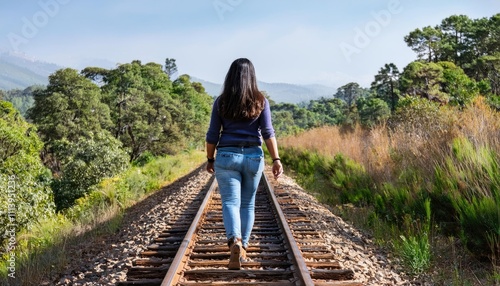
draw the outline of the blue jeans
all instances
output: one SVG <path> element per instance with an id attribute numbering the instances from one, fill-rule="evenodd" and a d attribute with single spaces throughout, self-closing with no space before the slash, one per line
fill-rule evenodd
<path id="1" fill-rule="evenodd" d="M 255 198 L 258 185 L 264 168 L 263 151 L 261 147 L 256 146 L 254 147 L 222 147 L 218 148 L 214 165 L 215 174 L 218 184 L 222 202 L 223 218 L 227 239 L 234 237 L 242 239 L 243 246 L 247 248 L 255 217 Z"/>

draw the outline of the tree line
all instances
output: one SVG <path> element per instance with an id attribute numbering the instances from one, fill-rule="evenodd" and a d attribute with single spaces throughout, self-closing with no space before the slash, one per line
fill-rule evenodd
<path id="1" fill-rule="evenodd" d="M 15 207 L 17 228 L 24 228 L 44 217 L 72 206 L 76 200 L 92 190 L 103 178 L 115 176 L 132 164 L 143 164 L 155 156 L 175 154 L 183 150 L 197 148 L 203 146 L 213 98 L 206 93 L 202 85 L 191 81 L 189 75 L 180 75 L 175 81 L 170 78 L 177 70 L 174 59 L 167 59 L 165 67 L 156 63 L 143 64 L 139 61 L 119 65 L 112 70 L 89 66 L 80 72 L 69 68 L 61 69 L 52 74 L 46 87 L 31 87 L 24 90 L 15 90 L 0 93 L 0 139 L 0 183 L 1 187 L 0 204 L 2 210 L 0 220 L 2 236 L 8 223 L 7 210 L 9 203 Z M 16 193 L 10 200 L 5 187 L 15 177 Z"/>
<path id="2" fill-rule="evenodd" d="M 298 104 L 283 103 L 279 104 L 272 104 L 275 127 L 280 135 L 288 135 L 295 134 L 303 130 L 324 125 L 339 125 L 350 126 L 358 124 L 368 127 L 384 122 L 394 114 L 400 100 L 406 97 L 424 98 L 442 105 L 450 105 L 462 107 L 470 103 L 474 97 L 481 95 L 487 98 L 489 104 L 500 111 L 500 13 L 488 18 L 472 19 L 465 15 L 453 15 L 442 20 L 440 24 L 416 29 L 405 36 L 404 40 L 411 49 L 417 53 L 417 59 L 404 67 L 402 71 L 393 63 L 388 63 L 380 68 L 369 88 L 364 88 L 355 82 L 348 83 L 338 88 L 331 98 L 323 98 Z"/>

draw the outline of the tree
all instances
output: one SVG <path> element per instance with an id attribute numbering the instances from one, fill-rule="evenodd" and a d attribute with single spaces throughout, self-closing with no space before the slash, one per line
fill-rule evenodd
<path id="1" fill-rule="evenodd" d="M 66 140 L 59 140 L 55 148 L 61 165 L 62 174 L 55 179 L 52 184 L 52 188 L 54 192 L 54 200 L 58 210 L 62 210 L 73 205 L 74 201 L 87 193 L 104 178 L 111 177 L 123 171 L 128 166 L 128 154 L 121 149 L 121 143 L 116 139 L 106 130 L 102 130 L 95 133 L 92 138 L 82 138 L 76 142 L 70 142 Z"/>
<path id="2" fill-rule="evenodd" d="M 367 127 L 372 127 L 376 125 L 386 121 L 391 115 L 391 111 L 385 101 L 379 98 L 371 97 L 365 98 L 359 98 L 356 102 L 358 112 L 361 124 Z"/>
<path id="3" fill-rule="evenodd" d="M 166 58 L 165 63 L 164 72 L 170 77 L 168 78 L 172 78 L 175 73 L 177 73 L 178 69 L 177 70 L 176 60 L 172 58 Z"/>
<path id="4" fill-rule="evenodd" d="M 182 145 L 200 146 L 203 146 L 205 141 L 205 134 L 209 124 L 213 98 L 206 93 L 204 88 L 199 82 L 191 82 L 189 75 L 180 75 L 173 83 L 172 96 L 180 101 L 179 110 L 182 114 L 177 118 L 182 118 L 179 122 L 180 130 L 182 134 L 181 139 L 187 142 Z"/>
<path id="5" fill-rule="evenodd" d="M 409 33 L 409 35 L 405 36 L 404 40 L 410 48 L 418 54 L 418 58 L 421 59 L 425 58 L 429 62 L 437 62 L 439 59 L 442 52 L 440 42 L 443 36 L 441 31 L 438 27 L 434 27 L 428 26 L 421 29 L 417 29 Z"/>
<path id="6" fill-rule="evenodd" d="M 476 81 L 486 80 L 490 88 L 491 93 L 495 95 L 500 95 L 500 52 L 493 55 L 488 55 L 482 56 L 475 60 L 472 64 L 470 69 Z"/>
<path id="7" fill-rule="evenodd" d="M 18 109 L 23 116 L 26 116 L 27 110 L 33 106 L 34 102 L 34 93 L 40 90 L 46 88 L 38 85 L 34 85 L 28 87 L 23 90 L 19 89 L 15 89 L 6 91 L 3 99 L 12 103 L 16 109 Z"/>
<path id="8" fill-rule="evenodd" d="M 96 84 L 100 86 L 105 83 L 109 72 L 109 70 L 103 68 L 97 67 L 87 67 L 81 71 L 81 74 L 85 77 L 91 80 Z"/>
<path id="9" fill-rule="evenodd" d="M 154 63 L 148 63 L 144 65 L 139 61 L 132 61 L 132 63 L 123 64 L 108 72 L 105 84 L 102 88 L 104 95 L 104 102 L 110 107 L 113 124 L 111 131 L 123 144 L 130 156 L 131 161 L 136 160 L 144 151 L 151 151 L 154 155 L 171 154 L 183 148 L 187 147 L 182 134 L 183 115 L 184 104 L 181 96 L 172 92 L 173 86 L 168 76 L 162 69 L 161 65 Z"/>
<path id="10" fill-rule="evenodd" d="M 392 63 L 388 64 L 385 64 L 375 76 L 375 80 L 371 83 L 371 90 L 376 93 L 377 97 L 383 100 L 389 104 L 391 111 L 394 111 L 396 107 L 400 91 L 399 88 L 399 83 L 400 73 L 396 65 Z"/>
<path id="11" fill-rule="evenodd" d="M 108 128 L 111 124 L 109 113 L 109 108 L 101 102 L 101 96 L 99 87 L 94 84 L 88 79 L 78 74 L 75 69 L 60 69 L 49 77 L 49 83 L 46 89 L 39 89 L 34 92 L 34 106 L 27 111 L 27 117 L 33 121 L 37 126 L 42 139 L 50 150 L 55 141 L 65 139 L 71 142 L 76 142 L 82 137 L 90 138 L 94 132 Z"/>
<path id="12" fill-rule="evenodd" d="M 352 82 L 338 88 L 336 93 L 333 97 L 338 98 L 344 100 L 349 108 L 353 106 L 354 106 L 356 99 L 362 96 L 363 96 L 364 92 L 362 88 L 360 87 L 358 83 Z"/>
<path id="13" fill-rule="evenodd" d="M 317 100 L 311 100 L 307 107 L 307 109 L 314 113 L 318 116 L 319 125 L 335 125 L 342 124 L 346 120 L 346 116 L 349 110 L 347 106 L 346 102 L 338 98 L 321 98 Z"/>
<path id="14" fill-rule="evenodd" d="M 273 111 L 272 113 L 273 121 L 273 125 L 277 136 L 284 136 L 293 135 L 299 132 L 303 129 L 298 126 L 295 122 L 293 118 L 293 112 L 285 110 L 279 111 Z"/>
<path id="15" fill-rule="evenodd" d="M 42 149 L 43 145 L 37 134 L 35 126 L 26 122 L 21 115 L 10 102 L 0 101 L 0 237 L 2 242 L 10 236 L 9 231 L 14 235 L 17 231 L 35 224 L 39 221 L 54 214 L 54 204 L 52 195 L 49 185 L 51 178 L 50 171 L 43 165 L 39 155 Z M 9 219 L 10 214 L 14 215 L 14 222 Z"/>
<path id="16" fill-rule="evenodd" d="M 46 149 L 42 152 L 45 164 L 50 167 L 55 177 L 52 187 L 54 193 L 57 210 L 61 210 L 72 205 L 75 200 L 89 192 L 93 186 L 106 177 L 112 176 L 123 169 L 127 161 L 122 159 L 127 157 L 125 152 L 121 148 L 121 143 L 112 137 L 108 130 L 112 126 L 108 106 L 101 102 L 101 92 L 99 87 L 73 69 L 62 69 L 57 71 L 49 77 L 49 84 L 46 89 L 35 91 L 34 96 L 34 106 L 28 110 L 28 116 L 37 126 Z"/>
<path id="17" fill-rule="evenodd" d="M 497 13 L 491 17 L 487 23 L 489 32 L 489 36 L 487 44 L 488 46 L 487 50 L 489 55 L 499 54 L 500 52 L 500 13 Z"/>
<path id="18" fill-rule="evenodd" d="M 474 97 L 476 97 L 479 93 L 479 89 L 475 81 L 469 78 L 460 67 L 457 67 L 454 63 L 450 62 L 439 62 L 438 64 L 443 67 L 443 79 L 441 84 L 442 86 L 442 91 L 446 93 L 450 99 L 450 103 L 456 105 L 460 106 L 464 106 L 470 103 Z"/>
<path id="19" fill-rule="evenodd" d="M 440 28 L 442 32 L 443 49 L 443 53 L 440 59 L 442 61 L 451 61 L 462 68 L 465 63 L 470 62 L 470 59 L 471 54 L 469 37 L 472 23 L 472 21 L 467 15 L 453 15 L 446 18 L 441 22 Z"/>
<path id="20" fill-rule="evenodd" d="M 400 82 L 401 84 L 401 90 L 403 93 L 408 95 L 426 98 L 429 100 L 436 101 L 440 103 L 447 103 L 449 99 L 447 95 L 441 89 L 441 84 L 444 80 L 443 75 L 443 68 L 441 65 L 434 63 L 429 63 L 418 61 L 414 61 L 406 66 L 403 71 Z"/>

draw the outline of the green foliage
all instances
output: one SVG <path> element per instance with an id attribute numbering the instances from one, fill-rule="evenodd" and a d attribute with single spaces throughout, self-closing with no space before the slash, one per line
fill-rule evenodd
<path id="1" fill-rule="evenodd" d="M 200 83 L 190 81 L 190 77 L 187 75 L 182 75 L 173 82 L 172 94 L 180 101 L 179 111 L 180 115 L 174 119 L 178 122 L 180 129 L 182 141 L 180 145 L 184 147 L 192 148 L 200 146 L 204 146 L 206 130 L 207 130 L 213 101 L 213 98 L 208 95 L 203 87 Z"/>
<path id="2" fill-rule="evenodd" d="M 448 102 L 448 95 L 441 90 L 441 84 L 444 80 L 443 75 L 443 68 L 441 65 L 431 62 L 427 63 L 419 61 L 414 61 L 405 67 L 401 76 L 401 90 L 403 94 L 419 97 L 427 98 L 427 99 L 444 103 Z"/>
<path id="3" fill-rule="evenodd" d="M 353 203 L 359 205 L 365 205 L 373 201 L 373 197 L 371 181 L 363 167 L 352 160 L 340 154 L 331 159 L 327 159 L 314 152 L 294 150 L 284 150 L 282 159 L 285 164 L 292 166 L 297 173 L 297 181 L 301 184 L 308 188 L 318 192 L 321 200 L 330 203 Z"/>
<path id="4" fill-rule="evenodd" d="M 293 135 L 297 134 L 304 129 L 298 126 L 300 125 L 294 121 L 294 116 L 293 111 L 283 110 L 278 111 L 273 111 L 272 114 L 273 126 L 277 135 L 278 136 L 282 136 Z"/>
<path id="5" fill-rule="evenodd" d="M 63 140 L 58 141 L 54 148 L 61 159 L 60 166 L 62 174 L 54 180 L 52 186 L 55 202 L 58 210 L 64 209 L 72 205 L 74 201 L 87 193 L 104 178 L 113 176 L 121 172 L 126 168 L 128 161 L 128 156 L 121 148 L 121 144 L 106 131 L 102 131 L 91 138 L 87 139 L 82 139 L 76 142 L 70 142 Z"/>
<path id="6" fill-rule="evenodd" d="M 404 40 L 411 49 L 417 53 L 419 59 L 425 59 L 429 62 L 438 60 L 442 52 L 442 48 L 441 41 L 443 34 L 441 30 L 437 27 L 427 26 L 421 29 L 417 28 L 416 30 L 412 31 L 406 36 L 405 35 Z"/>
<path id="7" fill-rule="evenodd" d="M 36 86 L 31 86 L 23 90 L 18 89 L 10 90 L 6 91 L 4 97 L 3 95 L 3 100 L 11 102 L 15 108 L 19 110 L 22 115 L 25 116 L 28 109 L 32 107 L 34 102 L 33 95 L 34 92 L 43 88 L 42 86 L 38 86 L 34 85 Z M 1 100 L 1 95 L 0 98 Z"/>
<path id="8" fill-rule="evenodd" d="M 490 55 L 485 55 L 478 58 L 473 61 L 470 66 L 470 72 L 474 77 L 478 81 L 484 81 L 488 86 L 488 91 L 497 96 L 500 96 L 500 52 Z"/>
<path id="9" fill-rule="evenodd" d="M 367 205 L 373 203 L 373 194 L 372 190 L 373 186 L 370 179 L 363 166 L 348 158 L 338 153 L 331 161 L 327 161 L 328 177 L 335 191 L 339 195 L 341 203 L 352 203 L 356 205 Z"/>
<path id="10" fill-rule="evenodd" d="M 378 98 L 370 97 L 365 98 L 360 98 L 356 102 L 361 124 L 367 127 L 373 127 L 387 121 L 391 114 L 391 112 L 387 104 L 384 100 Z"/>
<path id="11" fill-rule="evenodd" d="M 8 102 L 0 100 L 0 239 L 2 243 L 7 238 L 24 228 L 32 226 L 42 219 L 52 216 L 54 212 L 54 203 L 49 187 L 51 176 L 40 160 L 39 154 L 43 145 L 37 135 L 35 127 L 24 120 L 19 112 Z"/>
<path id="12" fill-rule="evenodd" d="M 419 274 L 425 271 L 430 267 L 431 257 L 431 252 L 429 238 L 429 234 L 425 232 L 415 236 L 411 235 L 407 237 L 403 235 L 400 236 L 401 240 L 395 243 L 395 248 L 403 260 L 405 264 L 410 270 L 412 274 Z"/>
<path id="13" fill-rule="evenodd" d="M 271 104 L 271 108 L 273 119 L 273 125 L 278 136 L 294 135 L 304 130 L 325 125 L 335 125 L 345 123 L 349 111 L 346 104 L 343 100 L 336 98 L 321 98 L 317 100 L 311 100 L 306 106 L 302 107 L 296 104 L 285 103 L 277 104 Z"/>
<path id="14" fill-rule="evenodd" d="M 63 212 L 66 217 L 72 221 L 82 224 L 92 223 L 99 220 L 98 215 L 112 208 L 124 209 L 145 195 L 157 190 L 166 183 L 170 182 L 184 173 L 189 171 L 205 159 L 204 154 L 200 152 L 198 153 L 189 153 L 172 156 L 155 158 L 142 166 L 131 167 L 124 172 L 112 178 L 104 179 L 89 192 L 82 197 L 76 200 L 75 205 L 67 209 Z"/>
<path id="15" fill-rule="evenodd" d="M 114 69 L 104 72 L 103 77 L 105 83 L 102 87 L 105 102 L 110 108 L 113 124 L 110 129 L 114 136 L 120 140 L 129 153 L 131 162 L 136 159 L 144 152 L 148 151 L 155 155 L 173 154 L 181 150 L 201 145 L 206 131 L 211 106 L 212 98 L 206 94 L 203 88 L 200 84 L 190 82 L 189 75 L 180 76 L 173 84 L 160 65 L 153 63 L 142 64 L 139 60 L 131 63 L 121 65 Z"/>
<path id="16" fill-rule="evenodd" d="M 176 60 L 172 58 L 166 58 L 165 63 L 164 69 L 165 73 L 169 76 L 170 79 L 176 73 L 177 73 L 178 68 L 177 70 Z"/>
<path id="17" fill-rule="evenodd" d="M 105 104 L 101 103 L 100 91 L 98 87 L 86 78 L 78 74 L 77 70 L 69 69 L 62 69 L 57 71 L 49 77 L 49 84 L 46 89 L 34 91 L 34 106 L 27 111 L 28 118 L 32 120 L 37 126 L 43 140 L 49 149 L 52 148 L 53 144 L 58 140 L 78 141 L 80 137 L 92 138 L 92 133 L 110 126 L 109 109 Z"/>
<path id="18" fill-rule="evenodd" d="M 448 95 L 451 104 L 455 105 L 464 106 L 470 103 L 479 93 L 479 89 L 475 81 L 471 79 L 466 75 L 462 69 L 458 67 L 454 64 L 450 62 L 439 62 L 438 64 L 443 67 L 443 75 L 442 90 Z"/>
<path id="19" fill-rule="evenodd" d="M 404 39 L 408 46 L 417 53 L 419 59 L 429 62 L 434 62 L 447 61 L 452 62 L 464 70 L 467 75 L 477 81 L 486 80 L 490 82 L 494 94 L 499 95 L 499 79 L 498 54 L 500 51 L 500 24 L 500 15 L 498 13 L 489 18 L 471 19 L 465 15 L 453 15 L 442 20 L 441 24 L 434 27 L 429 26 L 411 31 Z"/>
<path id="20" fill-rule="evenodd" d="M 135 166 L 143 166 L 150 162 L 154 160 L 155 157 L 151 152 L 147 151 L 143 153 L 137 158 L 137 159 L 132 162 L 132 165 Z"/>
<path id="21" fill-rule="evenodd" d="M 323 125 L 319 115 L 303 107 L 299 107 L 298 105 L 289 103 L 282 103 L 280 104 L 275 104 L 271 105 L 272 114 L 273 118 L 273 126 L 276 132 L 279 136 L 295 134 L 300 131 Z"/>
<path id="22" fill-rule="evenodd" d="M 436 181 L 437 191 L 448 194 L 461 228 L 462 236 L 471 250 L 480 255 L 487 256 L 493 254 L 500 255 L 498 246 L 494 246 L 492 251 L 489 240 L 500 240 L 500 186 L 500 170 L 499 166 L 500 156 L 492 150 L 486 146 L 474 146 L 471 141 L 464 138 L 457 138 L 453 143 L 450 154 L 445 164 L 436 168 Z"/>
<path id="23" fill-rule="evenodd" d="M 368 93 L 368 91 L 362 88 L 361 88 L 359 84 L 354 82 L 351 82 L 338 88 L 336 93 L 333 97 L 344 100 L 346 103 L 348 108 L 351 108 L 355 103 L 358 98 L 366 96 Z"/>
<path id="24" fill-rule="evenodd" d="M 371 84 L 371 91 L 375 93 L 377 98 L 384 100 L 390 107 L 391 111 L 395 110 L 399 98 L 400 90 L 400 85 L 399 80 L 401 75 L 396 65 L 392 63 L 386 64 L 380 70 Z"/>
<path id="25" fill-rule="evenodd" d="M 101 102 L 101 92 L 99 87 L 73 69 L 60 69 L 49 77 L 49 84 L 46 89 L 41 89 L 34 92 L 35 104 L 28 112 L 28 116 L 37 126 L 45 145 L 44 159 L 55 175 L 55 179 L 52 184 L 55 202 L 58 210 L 71 206 L 75 200 L 86 193 L 101 180 L 106 177 L 112 176 L 124 169 L 126 162 L 124 153 L 121 149 L 121 143 L 113 138 L 107 130 L 111 125 L 108 106 Z"/>
<path id="26" fill-rule="evenodd" d="M 307 107 L 307 109 L 314 113 L 318 114 L 319 118 L 322 123 L 321 125 L 338 125 L 343 123 L 346 119 L 346 115 L 348 112 L 348 108 L 346 102 L 340 99 L 336 98 L 321 98 L 317 100 L 311 100 Z"/>
<path id="27" fill-rule="evenodd" d="M 91 239 L 97 234 L 103 233 L 112 236 L 121 225 L 122 211 L 144 198 L 143 194 L 158 190 L 158 186 L 165 185 L 190 172 L 206 159 L 204 152 L 192 152 L 164 158 L 157 158 L 151 162 L 141 167 L 132 167 L 116 177 L 105 179 L 89 193 L 85 196 L 77 200 L 75 205 L 56 215 L 40 221 L 29 230 L 23 230 L 18 237 L 18 243 L 15 250 L 16 260 L 16 281 L 23 285 L 39 285 L 46 280 L 46 273 L 63 271 L 67 264 L 67 245 L 77 243 L 83 240 Z M 9 263 L 3 256 L 0 260 L 0 285 L 10 285 L 7 279 L 7 267 Z M 132 180 L 146 187 L 138 192 L 128 184 Z"/>

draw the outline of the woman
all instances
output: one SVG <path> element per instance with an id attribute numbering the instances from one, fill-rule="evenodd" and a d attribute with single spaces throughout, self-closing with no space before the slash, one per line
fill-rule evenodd
<path id="1" fill-rule="evenodd" d="M 283 171 L 278 152 L 277 142 L 272 124 L 269 102 L 258 89 L 253 65 L 248 59 L 240 58 L 232 63 L 226 76 L 222 93 L 214 102 L 209 129 L 206 136 L 207 164 L 207 171 L 215 174 L 218 183 L 222 201 L 223 219 L 230 252 L 229 269 L 240 269 L 242 261 L 245 257 L 255 216 L 254 209 L 256 192 L 264 167 L 263 151 L 261 146 L 264 141 L 273 161 L 272 172 L 276 179 L 281 175 Z M 216 159 L 214 153 L 217 148 Z"/>

